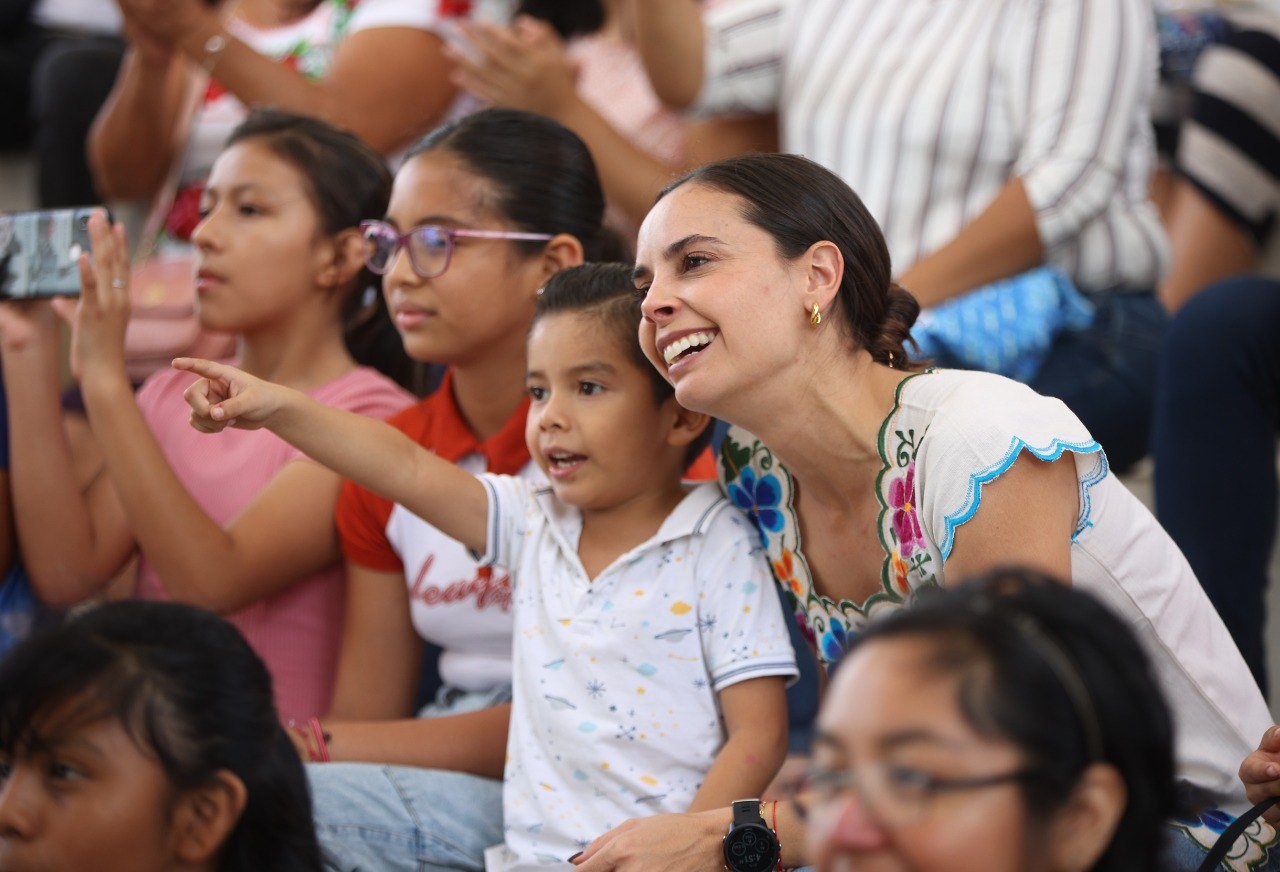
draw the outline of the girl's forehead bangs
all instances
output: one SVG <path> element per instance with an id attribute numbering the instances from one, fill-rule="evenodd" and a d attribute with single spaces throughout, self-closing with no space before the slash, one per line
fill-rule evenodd
<path id="1" fill-rule="evenodd" d="M 114 720 L 121 723 L 140 747 L 144 747 L 143 676 L 116 663 L 116 668 L 90 669 L 77 673 L 65 671 L 54 675 L 25 672 L 25 677 L 8 674 L 0 682 L 0 748 L 11 749 L 23 745 L 36 746 L 49 743 L 88 725 L 106 720 Z"/>

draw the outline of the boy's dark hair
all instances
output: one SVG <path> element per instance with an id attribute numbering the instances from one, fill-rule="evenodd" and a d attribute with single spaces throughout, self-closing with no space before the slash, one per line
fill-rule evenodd
<path id="1" fill-rule="evenodd" d="M 880 640 L 919 636 L 932 645 L 928 667 L 957 679 L 959 710 L 978 733 L 1010 741 L 1022 751 L 1036 776 L 1023 781 L 1024 800 L 1031 815 L 1048 816 L 1065 802 L 1086 767 L 1095 761 L 1110 764 L 1121 774 L 1127 793 L 1126 806 L 1110 845 L 1093 868 L 1099 872 L 1156 872 L 1160 866 L 1166 822 L 1178 812 L 1171 716 L 1151 664 L 1129 626 L 1093 597 L 1035 571 L 1005 567 L 949 590 L 924 589 L 914 605 L 868 626 L 851 645 L 849 653 Z"/>
<path id="2" fill-rule="evenodd" d="M 619 347 L 625 349 L 632 363 L 649 376 L 655 404 L 659 404 L 674 396 L 674 388 L 647 359 L 639 344 L 638 331 L 642 318 L 642 298 L 635 288 L 632 265 L 621 263 L 588 263 L 560 270 L 551 277 L 538 295 L 533 325 L 545 316 L 560 313 L 578 313 L 594 315 L 608 330 Z M 684 459 L 686 468 L 692 464 L 708 445 L 712 436 L 712 428 L 709 422 L 700 435 L 688 445 Z"/>
<path id="3" fill-rule="evenodd" d="M 176 792 L 207 784 L 218 770 L 228 770 L 244 782 L 247 804 L 222 849 L 218 868 L 227 872 L 319 872 L 321 865 L 306 777 L 298 754 L 278 720 L 270 677 L 262 662 L 233 625 L 203 608 L 169 602 L 132 600 L 106 604 L 21 642 L 0 663 L 0 750 L 10 755 L 41 743 L 40 721 L 56 711 L 60 728 L 71 728 L 109 719 L 120 724 L 141 752 L 157 760 Z"/>
<path id="4" fill-rule="evenodd" d="M 362 220 L 385 216 L 393 178 L 383 158 L 355 135 L 313 117 L 298 115 L 270 108 L 255 109 L 231 134 L 226 147 L 248 140 L 260 140 L 272 153 L 294 166 L 305 179 L 312 204 L 319 215 L 323 232 L 332 236 L 345 229 L 358 228 Z M 374 367 L 410 390 L 421 394 L 425 368 L 409 358 L 389 314 L 381 290 L 381 278 L 363 266 L 352 286 L 345 290 L 342 313 L 346 344 L 356 362 Z"/>

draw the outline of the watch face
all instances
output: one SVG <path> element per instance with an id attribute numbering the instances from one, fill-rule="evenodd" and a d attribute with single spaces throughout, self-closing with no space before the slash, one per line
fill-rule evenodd
<path id="1" fill-rule="evenodd" d="M 776 867 L 779 851 L 777 840 L 767 828 L 761 825 L 735 826 L 724 838 L 723 851 L 726 864 L 732 872 L 769 872 Z"/>

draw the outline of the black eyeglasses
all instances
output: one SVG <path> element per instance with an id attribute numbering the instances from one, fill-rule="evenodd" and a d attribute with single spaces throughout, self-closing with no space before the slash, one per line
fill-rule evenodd
<path id="1" fill-rule="evenodd" d="M 909 824 L 919 820 L 932 802 L 942 794 L 971 791 L 1012 783 L 1020 783 L 1039 777 L 1039 769 L 1027 768 L 989 775 L 950 778 L 937 775 L 912 767 L 885 762 L 877 762 L 850 769 L 811 768 L 791 792 L 809 810 L 835 801 L 842 795 L 854 790 L 867 808 L 885 825 L 894 826 Z"/>
<path id="2" fill-rule="evenodd" d="M 367 220 L 360 224 L 365 244 L 364 262 L 372 272 L 384 276 L 390 269 L 396 255 L 402 246 L 408 249 L 411 267 L 418 276 L 428 279 L 440 276 L 448 270 L 457 237 L 535 241 L 546 241 L 554 238 L 549 234 L 487 230 L 466 230 L 434 225 L 421 225 L 402 234 L 393 226 L 383 221 Z"/>

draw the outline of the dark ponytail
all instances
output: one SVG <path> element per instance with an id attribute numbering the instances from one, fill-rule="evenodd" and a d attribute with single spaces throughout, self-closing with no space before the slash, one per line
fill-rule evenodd
<path id="1" fill-rule="evenodd" d="M 919 304 L 910 293 L 893 282 L 889 251 L 880 228 L 855 192 L 839 177 L 817 163 L 797 155 L 764 153 L 733 157 L 698 168 L 665 188 L 660 197 L 689 182 L 739 196 L 743 202 L 743 218 L 771 235 L 782 258 L 796 259 L 818 241 L 833 242 L 844 257 L 844 271 L 834 308 L 856 347 L 866 349 L 876 362 L 902 369 L 915 369 L 904 348 L 919 311 Z"/>
<path id="2" fill-rule="evenodd" d="M 435 129 L 408 152 L 407 160 L 427 152 L 444 151 L 457 158 L 468 170 L 491 185 L 494 211 L 520 230 L 537 233 L 573 235 L 582 244 L 586 261 L 599 261 L 614 242 L 602 226 L 606 202 L 594 161 L 585 144 L 571 131 L 549 118 L 521 110 L 490 108 L 468 115 Z M 539 241 L 513 243 L 531 255 L 543 249 L 546 243 Z"/>

